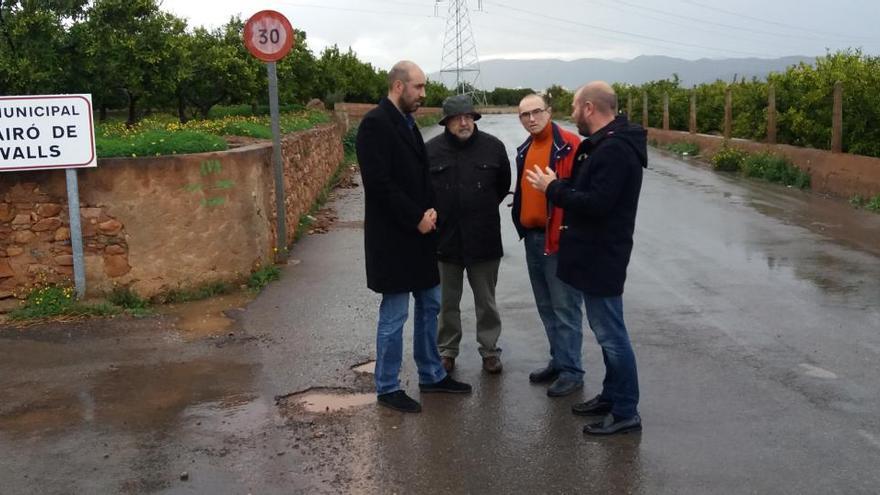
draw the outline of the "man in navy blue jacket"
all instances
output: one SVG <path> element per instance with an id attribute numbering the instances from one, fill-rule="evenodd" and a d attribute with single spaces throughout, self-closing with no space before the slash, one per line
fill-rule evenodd
<path id="1" fill-rule="evenodd" d="M 602 350 L 606 371 L 602 392 L 587 402 L 573 405 L 572 409 L 575 414 L 587 416 L 604 416 L 604 421 L 584 426 L 584 433 L 592 435 L 608 435 L 642 430 L 641 420 L 637 410 L 639 395 L 636 361 L 623 317 L 622 294 L 633 243 L 633 235 L 643 170 L 647 163 L 646 130 L 629 122 L 625 116 L 617 114 L 617 97 L 610 85 L 603 82 L 592 82 L 580 88 L 574 96 L 572 118 L 585 139 L 577 150 L 571 179 L 557 181 L 554 171 L 536 168 L 528 172 L 528 180 L 537 188 L 544 191 L 550 201 L 563 208 L 565 212 L 559 251 L 558 277 L 582 292 L 590 326 Z"/>

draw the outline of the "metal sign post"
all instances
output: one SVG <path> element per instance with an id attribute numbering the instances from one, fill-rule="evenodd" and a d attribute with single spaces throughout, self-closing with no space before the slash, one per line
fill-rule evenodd
<path id="1" fill-rule="evenodd" d="M 97 167 L 91 95 L 86 94 L 73 95 L 9 96 L 0 99 L 0 172 L 54 169 L 66 169 L 66 177 L 70 223 L 70 234 L 74 267 L 74 280 L 77 298 L 85 297 L 86 287 L 82 233 L 81 231 L 77 168 Z"/>
<path id="2" fill-rule="evenodd" d="M 278 244 L 286 249 L 280 249 L 276 257 L 282 262 L 286 257 L 287 234 L 286 229 L 286 212 L 283 167 L 280 136 L 280 121 L 278 97 L 277 71 L 275 62 L 267 62 L 271 126 L 273 137 L 273 162 L 275 186 L 277 220 Z"/>
<path id="3" fill-rule="evenodd" d="M 66 177 L 70 226 L 70 236 L 73 254 L 74 278 L 76 294 L 78 299 L 84 298 L 86 289 L 86 285 L 84 265 L 84 256 L 82 234 L 80 218 L 80 210 L 77 171 L 76 169 L 66 169 Z"/>
<path id="4" fill-rule="evenodd" d="M 277 261 L 285 261 L 287 254 L 287 240 L 286 217 L 283 165 L 281 147 L 281 140 L 276 61 L 284 57 L 292 48 L 294 41 L 294 33 L 291 24 L 281 13 L 270 10 L 264 10 L 253 15 L 246 23 L 243 35 L 245 45 L 251 54 L 267 63 L 270 114 L 273 137 L 273 161 L 276 203 Z"/>

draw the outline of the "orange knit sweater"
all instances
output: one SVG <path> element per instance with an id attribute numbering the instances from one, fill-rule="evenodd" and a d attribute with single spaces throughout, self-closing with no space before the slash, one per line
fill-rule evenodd
<path id="1" fill-rule="evenodd" d="M 525 159 L 521 183 L 521 200 L 520 223 L 527 228 L 537 228 L 544 229 L 547 224 L 547 201 L 544 193 L 534 188 L 526 179 L 525 171 L 534 169 L 537 164 L 543 171 L 549 164 L 549 160 L 553 143 L 552 125 L 549 123 L 538 135 L 534 136 Z"/>

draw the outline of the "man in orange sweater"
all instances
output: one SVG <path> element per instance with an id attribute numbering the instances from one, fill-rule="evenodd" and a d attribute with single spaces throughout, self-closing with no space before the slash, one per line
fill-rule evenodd
<path id="1" fill-rule="evenodd" d="M 557 255 L 563 211 L 548 201 L 544 193 L 524 179 L 524 168 L 531 171 L 537 164 L 542 170 L 548 166 L 560 177 L 570 177 L 576 149 L 581 139 L 575 134 L 565 130 L 551 121 L 551 110 L 542 96 L 531 94 L 522 99 L 519 105 L 519 121 L 530 135 L 518 149 L 516 157 L 517 177 L 512 211 L 513 221 L 520 237 L 524 241 L 527 266 L 536 305 L 549 341 L 550 359 L 547 366 L 531 373 L 528 377 L 532 383 L 551 383 L 547 391 L 547 396 L 558 397 L 569 395 L 583 387 L 581 297 L 579 291 L 557 278 Z"/>

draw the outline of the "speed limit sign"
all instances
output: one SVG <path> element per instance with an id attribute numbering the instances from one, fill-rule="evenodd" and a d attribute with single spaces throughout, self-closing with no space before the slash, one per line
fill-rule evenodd
<path id="1" fill-rule="evenodd" d="M 276 62 L 285 56 L 293 46 L 294 40 L 293 28 L 285 16 L 277 11 L 269 10 L 263 10 L 253 15 L 247 22 L 244 29 L 244 41 L 247 48 L 252 55 L 265 62 Z"/>

